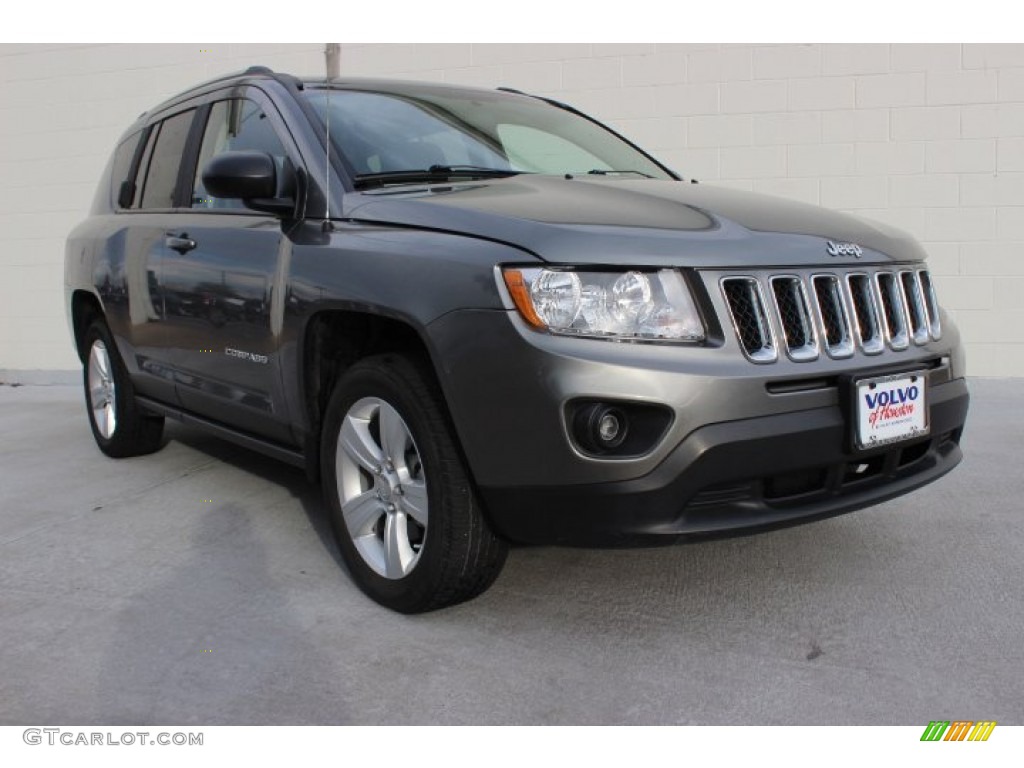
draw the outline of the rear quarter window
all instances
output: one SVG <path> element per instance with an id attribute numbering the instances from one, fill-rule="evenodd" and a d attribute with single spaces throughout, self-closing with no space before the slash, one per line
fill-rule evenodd
<path id="1" fill-rule="evenodd" d="M 134 174 L 132 174 L 133 163 L 142 134 L 141 130 L 135 133 L 118 145 L 114 153 L 111 166 L 109 197 L 111 205 L 116 208 L 131 208 L 136 196 L 136 187 Z"/>

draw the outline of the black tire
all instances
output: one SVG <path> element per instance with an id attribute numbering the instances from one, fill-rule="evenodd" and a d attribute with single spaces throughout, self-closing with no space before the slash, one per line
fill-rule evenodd
<path id="1" fill-rule="evenodd" d="M 164 418 L 144 412 L 137 404 L 133 387 L 111 333 L 102 319 L 94 319 L 85 334 L 84 347 L 83 384 L 88 418 L 95 441 L 102 452 L 111 457 L 122 458 L 152 453 L 161 447 L 164 423 Z M 90 367 L 93 362 L 94 347 L 98 354 L 101 350 L 106 353 L 108 364 L 108 379 L 113 385 L 104 390 L 109 399 L 114 420 L 112 428 L 98 424 L 90 384 Z"/>
<path id="2" fill-rule="evenodd" d="M 321 443 L 322 480 L 332 528 L 342 555 L 355 582 L 368 596 L 388 608 L 407 614 L 425 612 L 468 600 L 484 592 L 497 579 L 508 553 L 508 544 L 492 533 L 454 437 L 437 383 L 425 365 L 399 354 L 385 354 L 364 359 L 351 366 L 337 382 L 325 414 Z M 408 469 L 369 471 L 347 451 L 342 457 L 343 486 L 339 482 L 339 439 L 346 417 L 377 412 L 365 422 L 367 435 L 377 428 L 376 446 L 386 458 L 389 454 L 380 429 L 387 405 L 399 415 L 407 442 L 403 458 L 394 457 L 394 466 L 408 465 Z M 387 570 L 392 569 L 384 536 L 404 513 L 401 531 L 407 531 L 413 562 L 404 576 L 398 568 L 390 576 L 371 566 L 371 558 L 362 553 L 383 546 Z M 353 477 L 357 487 L 365 489 L 360 497 L 373 493 L 364 516 L 372 533 L 361 534 L 359 548 L 342 511 L 342 493 L 353 495 Z M 386 477 L 398 478 L 403 471 L 411 483 L 424 482 L 428 514 L 424 515 L 425 530 L 403 508 L 413 490 L 388 489 Z M 388 505 L 381 501 L 381 487 L 387 496 Z M 371 505 L 391 507 L 390 513 Z M 419 532 L 419 549 L 414 541 Z"/>

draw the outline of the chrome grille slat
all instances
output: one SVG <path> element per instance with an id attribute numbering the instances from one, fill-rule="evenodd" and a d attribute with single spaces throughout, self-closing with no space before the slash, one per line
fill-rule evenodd
<path id="1" fill-rule="evenodd" d="M 772 276 L 770 283 L 777 313 L 789 357 L 799 362 L 812 360 L 818 358 L 818 349 L 817 334 L 811 317 L 809 304 L 802 280 L 797 275 Z"/>
<path id="2" fill-rule="evenodd" d="M 881 311 L 886 337 L 890 347 L 894 350 L 903 350 L 909 347 L 909 338 L 907 330 L 906 309 L 904 303 L 903 295 L 899 282 L 894 274 L 890 272 L 878 272 L 875 276 L 875 286 L 879 295 Z"/>
<path id="3" fill-rule="evenodd" d="M 807 362 L 817 359 L 822 348 L 831 359 L 846 359 L 860 352 L 866 355 L 880 355 L 887 347 L 897 353 L 942 337 L 939 309 L 930 273 L 926 269 L 896 267 L 888 269 L 819 273 L 806 272 L 774 274 L 723 275 L 719 281 L 736 336 L 747 358 L 756 363 L 772 363 L 778 360 L 780 346 L 793 362 Z"/>
<path id="4" fill-rule="evenodd" d="M 927 312 L 929 324 L 929 331 L 933 340 L 939 340 L 941 337 L 941 322 L 939 312 L 939 308 L 930 273 L 926 270 L 918 270 L 918 278 L 920 282 Z"/>
<path id="5" fill-rule="evenodd" d="M 836 275 L 815 275 L 811 277 L 812 293 L 822 328 L 823 344 L 829 356 L 839 359 L 850 357 L 854 352 L 854 348 L 851 325 L 843 297 L 842 286 Z"/>
<path id="6" fill-rule="evenodd" d="M 755 363 L 773 363 L 777 358 L 777 351 L 770 323 L 768 319 L 763 293 L 757 280 L 751 277 L 723 278 L 721 285 L 728 302 L 733 326 L 746 356 Z"/>
<path id="7" fill-rule="evenodd" d="M 873 289 L 871 278 L 865 273 L 852 273 L 847 276 L 847 286 L 850 294 L 856 333 L 861 349 L 865 354 L 872 355 L 883 352 L 885 343 L 883 337 L 882 327 L 876 295 Z"/>
<path id="8" fill-rule="evenodd" d="M 926 343 L 930 338 L 927 315 L 917 272 L 909 270 L 903 270 L 899 274 L 901 288 L 907 312 L 909 331 L 914 343 L 920 345 Z"/>

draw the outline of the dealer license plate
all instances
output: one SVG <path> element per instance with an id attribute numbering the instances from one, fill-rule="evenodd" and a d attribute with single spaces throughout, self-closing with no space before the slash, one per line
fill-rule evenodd
<path id="1" fill-rule="evenodd" d="M 929 432 L 927 395 L 928 391 L 927 372 L 919 371 L 857 380 L 855 384 L 856 390 L 855 422 L 856 426 L 856 448 L 867 449 L 924 436 Z"/>

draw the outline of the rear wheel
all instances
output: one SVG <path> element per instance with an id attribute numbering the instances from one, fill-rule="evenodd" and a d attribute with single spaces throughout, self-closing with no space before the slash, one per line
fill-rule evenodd
<path id="1" fill-rule="evenodd" d="M 109 330 L 102 320 L 95 319 L 89 327 L 85 336 L 86 356 L 83 373 L 86 404 L 93 436 L 100 450 L 109 456 L 119 458 L 147 454 L 156 450 L 161 446 L 164 418 L 144 413 L 136 402 L 132 385 Z"/>
<path id="2" fill-rule="evenodd" d="M 454 439 L 437 386 L 428 370 L 408 357 L 390 354 L 368 358 L 353 365 L 337 383 L 325 415 L 322 449 L 322 476 L 332 524 L 339 548 L 357 585 L 375 601 L 403 613 L 419 613 L 464 601 L 482 593 L 497 578 L 507 554 L 507 545 L 490 530 Z"/>

